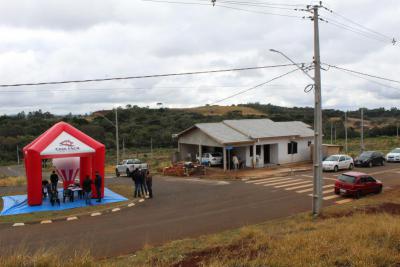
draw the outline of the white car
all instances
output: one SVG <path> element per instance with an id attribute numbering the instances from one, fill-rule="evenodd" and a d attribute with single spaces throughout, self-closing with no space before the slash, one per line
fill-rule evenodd
<path id="1" fill-rule="evenodd" d="M 339 154 L 340 155 L 334 155 L 328 156 L 322 163 L 324 172 L 325 171 L 332 171 L 337 172 L 338 170 L 345 169 L 349 169 L 349 170 L 353 169 L 354 165 L 354 161 L 353 161 L 352 157 L 351 157 L 347 155 L 343 155 Z"/>
<path id="2" fill-rule="evenodd" d="M 117 178 L 118 177 L 123 173 L 127 175 L 128 177 L 132 173 L 134 169 L 146 169 L 148 168 L 147 163 L 142 162 L 138 159 L 126 159 L 128 160 L 124 160 L 119 164 L 117 165 L 115 170 L 116 174 Z"/>
<path id="3" fill-rule="evenodd" d="M 222 163 L 222 154 L 218 152 L 212 152 L 208 153 L 203 153 L 201 159 L 201 161 L 197 154 L 197 157 L 196 157 L 199 162 L 204 165 L 211 166 L 221 165 Z"/>
<path id="4" fill-rule="evenodd" d="M 386 161 L 389 162 L 400 162 L 400 148 L 396 148 L 394 149 L 386 155 Z"/>

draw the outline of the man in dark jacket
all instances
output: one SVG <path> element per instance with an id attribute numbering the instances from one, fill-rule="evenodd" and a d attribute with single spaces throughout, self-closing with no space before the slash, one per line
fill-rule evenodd
<path id="1" fill-rule="evenodd" d="M 149 194 L 149 198 L 153 198 L 152 185 L 152 177 L 149 171 L 150 170 L 146 170 L 146 183 Z"/>
<path id="2" fill-rule="evenodd" d="M 87 205 L 91 205 L 91 193 L 92 189 L 91 188 L 92 182 L 88 174 L 84 180 L 82 185 L 85 197 L 85 201 Z"/>
<path id="3" fill-rule="evenodd" d="M 143 195 L 144 198 L 148 193 L 147 185 L 146 183 L 147 169 L 141 169 L 140 173 L 141 183 L 141 184 Z"/>
<path id="4" fill-rule="evenodd" d="M 135 186 L 134 193 L 134 197 L 141 197 L 142 195 L 141 179 L 140 170 L 136 169 L 135 168 L 131 174 L 132 178 L 132 179 L 134 182 Z"/>
<path id="5" fill-rule="evenodd" d="M 52 190 L 56 190 L 57 192 L 57 186 L 59 179 L 59 178 L 55 171 L 53 169 L 53 171 L 50 177 L 51 187 Z"/>
<path id="6" fill-rule="evenodd" d="M 96 175 L 95 178 L 94 183 L 96 190 L 96 192 L 98 200 L 95 202 L 101 202 L 101 192 L 102 178 L 99 173 L 100 172 L 96 171 Z"/>

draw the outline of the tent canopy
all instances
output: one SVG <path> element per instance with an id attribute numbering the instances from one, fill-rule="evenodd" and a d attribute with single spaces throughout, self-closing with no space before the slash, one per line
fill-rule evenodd
<path id="1" fill-rule="evenodd" d="M 105 152 L 105 146 L 77 129 L 69 124 L 64 122 L 59 122 L 53 126 L 29 144 L 23 148 L 27 181 L 28 205 L 41 205 L 42 201 L 42 193 L 41 189 L 42 181 L 42 159 L 58 158 L 80 157 L 79 171 L 81 184 L 86 175 L 93 179 L 97 171 L 103 179 L 101 192 L 104 193 L 104 174 Z M 94 195 L 96 198 L 96 191 Z"/>

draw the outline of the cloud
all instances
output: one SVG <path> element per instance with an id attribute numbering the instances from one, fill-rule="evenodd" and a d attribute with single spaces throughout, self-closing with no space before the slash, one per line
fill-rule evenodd
<path id="1" fill-rule="evenodd" d="M 313 54 L 312 22 L 308 20 L 259 14 L 218 7 L 195 5 L 175 5 L 139 1 L 105 0 L 71 2 L 64 0 L 56 1 L 0 1 L 0 8 L 3 12 L 0 18 L 0 62 L 1 84 L 95 78 L 181 72 L 200 70 L 280 64 L 284 64 L 288 61 L 276 53 L 270 53 L 269 48 L 281 50 L 298 62 L 311 62 Z M 0 89 L 0 113 L 12 114 L 23 110 L 27 111 L 40 109 L 59 114 L 88 112 L 126 104 L 155 106 L 158 101 L 172 107 L 197 106 L 213 102 L 265 81 L 290 70 L 291 68 L 263 70 L 179 77 L 158 78 L 112 82 Z M 372 40 L 330 24 L 321 22 L 321 61 L 388 77 L 397 77 L 397 66 L 400 59 L 398 47 Z M 330 68 L 322 73 L 323 83 L 323 105 L 328 108 L 389 107 L 398 105 L 398 95 L 395 90 L 376 85 Z M 326 2 L 330 8 L 370 28 L 389 36 L 399 36 L 398 32 L 400 5 L 399 1 L 389 0 L 383 5 L 376 5 L 375 0 L 340 1 Z M 226 104 L 252 102 L 270 103 L 288 106 L 313 106 L 313 93 L 305 94 L 303 88 L 311 82 L 302 73 L 298 72 L 275 82 L 273 86 L 262 87 L 219 103 Z M 287 10 L 274 10 L 248 6 L 237 6 L 246 9 L 295 15 L 301 17 L 303 13 Z M 333 19 L 347 24 L 351 22 L 321 10 L 321 16 L 328 20 Z M 291 1 L 296 4 L 302 1 Z"/>

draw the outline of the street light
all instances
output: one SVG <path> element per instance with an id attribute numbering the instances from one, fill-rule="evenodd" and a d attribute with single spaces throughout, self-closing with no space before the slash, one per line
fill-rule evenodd
<path id="1" fill-rule="evenodd" d="M 319 52 L 315 55 L 315 78 L 311 76 L 304 70 L 303 66 L 296 63 L 291 59 L 283 53 L 279 51 L 274 49 L 270 49 L 271 52 L 278 53 L 284 57 L 292 63 L 298 68 L 308 77 L 313 81 L 314 95 L 314 99 L 315 103 L 314 108 L 314 134 L 313 167 L 314 171 L 313 176 L 313 206 L 312 208 L 314 216 L 318 216 L 321 208 L 322 202 L 322 188 L 323 184 L 322 175 L 322 121 L 321 96 L 321 88 L 320 71 L 320 67 Z M 305 90 L 305 91 L 311 86 L 308 85 Z M 320 50 L 318 49 L 316 51 Z"/>
<path id="2" fill-rule="evenodd" d="M 110 120 L 102 114 L 101 113 L 97 113 L 112 125 L 115 127 L 116 131 L 116 148 L 117 164 L 119 164 L 119 142 L 118 121 L 118 116 L 117 109 L 119 108 L 115 108 L 115 124 Z"/>

